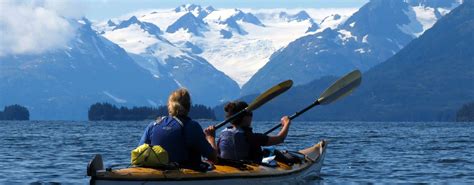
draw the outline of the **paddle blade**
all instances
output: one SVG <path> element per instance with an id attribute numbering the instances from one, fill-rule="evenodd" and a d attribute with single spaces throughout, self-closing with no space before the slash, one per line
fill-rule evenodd
<path id="1" fill-rule="evenodd" d="M 360 85 L 361 81 L 361 72 L 358 70 L 354 70 L 338 80 L 322 93 L 318 101 L 321 105 L 325 105 L 333 102 L 352 93 L 352 91 Z"/>
<path id="2" fill-rule="evenodd" d="M 269 101 L 275 97 L 281 94 L 286 91 L 290 88 L 292 87 L 293 82 L 292 80 L 288 80 L 283 82 L 273 87 L 257 97 L 246 109 L 249 112 L 254 110 L 258 108 L 262 105 Z"/>

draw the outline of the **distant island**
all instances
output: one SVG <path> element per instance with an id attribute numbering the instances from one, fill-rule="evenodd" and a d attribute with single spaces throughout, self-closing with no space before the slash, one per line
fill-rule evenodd
<path id="1" fill-rule="evenodd" d="M 90 106 L 88 113 L 88 119 L 91 121 L 132 121 L 149 120 L 156 119 L 156 117 L 168 115 L 167 106 L 160 106 L 156 108 L 150 107 L 135 107 L 131 108 L 123 107 L 118 107 L 109 103 L 97 103 Z M 194 119 L 201 119 L 216 120 L 216 117 L 212 109 L 203 105 L 196 104 L 191 106 L 191 110 L 189 116 Z"/>
<path id="2" fill-rule="evenodd" d="M 466 104 L 462 106 L 462 107 L 457 113 L 456 117 L 456 121 L 461 122 L 474 122 L 474 102 L 473 102 Z"/>
<path id="3" fill-rule="evenodd" d="M 27 108 L 20 105 L 14 104 L 16 105 L 5 106 L 3 111 L 0 111 L 0 120 L 29 120 L 29 112 Z"/>

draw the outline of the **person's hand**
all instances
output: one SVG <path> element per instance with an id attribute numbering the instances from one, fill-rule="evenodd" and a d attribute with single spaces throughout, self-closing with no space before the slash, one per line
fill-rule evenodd
<path id="1" fill-rule="evenodd" d="M 288 116 L 285 116 L 281 118 L 281 123 L 283 127 L 288 126 L 290 125 L 291 121 Z"/>
<path id="2" fill-rule="evenodd" d="M 205 135 L 208 137 L 215 137 L 215 127 L 211 125 L 212 126 L 207 127 L 204 131 Z"/>

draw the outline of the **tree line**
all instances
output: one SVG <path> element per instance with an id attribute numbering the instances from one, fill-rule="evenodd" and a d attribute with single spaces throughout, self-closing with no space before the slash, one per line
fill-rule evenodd
<path id="1" fill-rule="evenodd" d="M 98 121 L 102 120 L 111 121 L 135 121 L 155 119 L 159 116 L 164 116 L 168 114 L 167 106 L 151 107 L 135 107 L 129 108 L 121 106 L 122 107 L 118 107 L 109 103 L 96 103 L 91 105 L 88 111 L 88 119 L 91 121 Z M 212 109 L 203 105 L 196 104 L 191 106 L 189 117 L 196 119 L 206 119 L 215 120 L 216 118 L 214 113 Z"/>
<path id="2" fill-rule="evenodd" d="M 457 113 L 456 117 L 456 121 L 461 122 L 474 122 L 474 102 L 473 102 L 466 104 L 462 106 L 462 107 Z"/>
<path id="3" fill-rule="evenodd" d="M 29 120 L 29 112 L 27 108 L 17 104 L 13 105 L 5 106 L 3 111 L 0 111 L 0 120 Z"/>

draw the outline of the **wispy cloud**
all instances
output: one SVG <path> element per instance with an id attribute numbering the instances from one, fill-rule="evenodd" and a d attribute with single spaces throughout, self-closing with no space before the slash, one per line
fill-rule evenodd
<path id="1" fill-rule="evenodd" d="M 69 18 L 77 18 L 83 15 L 78 10 L 82 9 L 79 3 L 71 1 L 52 1 L 48 0 L 38 1 L 24 1 L 2 0 L 0 4 L 1 8 L 0 19 L 0 34 L 2 38 L 0 40 L 0 55 L 15 54 L 28 54 L 41 53 L 53 49 L 65 47 L 67 43 L 74 35 L 74 29 L 67 20 Z"/>

